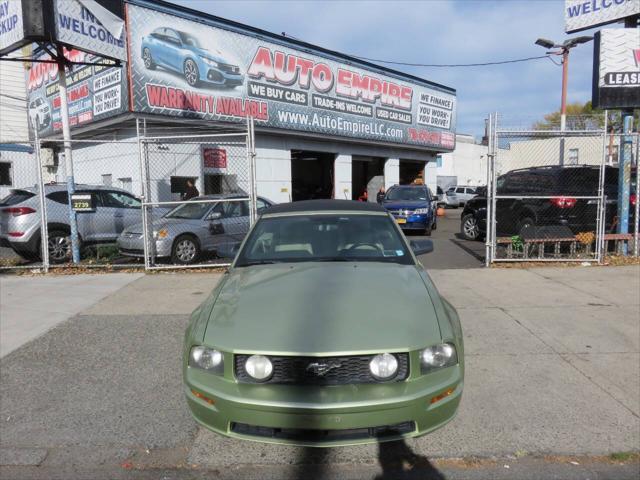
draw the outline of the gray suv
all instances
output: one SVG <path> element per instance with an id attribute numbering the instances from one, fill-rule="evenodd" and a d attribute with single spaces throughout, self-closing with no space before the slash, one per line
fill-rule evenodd
<path id="1" fill-rule="evenodd" d="M 95 210 L 77 213 L 78 234 L 82 245 L 101 243 L 114 243 L 120 233 L 128 227 L 141 221 L 141 201 L 126 190 L 103 186 L 93 186 L 76 184 L 76 193 L 91 194 Z M 0 200 L 0 243 L 11 248 L 22 257 L 31 260 L 38 260 L 41 255 L 41 234 L 40 203 L 36 188 L 12 189 L 9 195 Z M 59 263 L 69 261 L 71 257 L 70 225 L 68 211 L 68 197 L 66 184 L 45 185 L 45 198 L 47 212 L 49 257 L 52 263 Z"/>
<path id="2" fill-rule="evenodd" d="M 249 230 L 249 201 L 240 199 L 247 198 L 246 194 L 222 194 L 218 195 L 206 195 L 193 198 L 179 205 L 161 217 L 154 220 L 150 229 L 153 236 L 152 248 L 156 257 L 170 258 L 176 264 L 193 264 L 200 260 L 204 252 L 214 253 L 223 245 L 230 245 L 242 241 Z M 120 253 L 127 256 L 144 257 L 143 224 L 136 224 L 124 230 L 117 241 Z M 272 201 L 257 197 L 257 209 L 259 214 L 265 209 L 272 205 Z"/>

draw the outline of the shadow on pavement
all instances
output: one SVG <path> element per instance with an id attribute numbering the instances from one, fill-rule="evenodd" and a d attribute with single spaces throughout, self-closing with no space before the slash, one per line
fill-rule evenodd
<path id="1" fill-rule="evenodd" d="M 485 258 L 484 256 L 473 250 L 466 245 L 465 244 L 466 240 L 464 241 L 450 239 L 450 241 L 463 250 L 478 260 L 482 262 L 484 262 Z M 482 245 L 484 246 L 484 242 Z M 458 236 L 458 234 L 455 235 Z"/>
<path id="2" fill-rule="evenodd" d="M 326 465 L 330 449 L 326 448 L 303 447 L 297 463 L 299 464 L 297 471 L 297 473 L 294 478 L 296 480 L 325 480 L 331 478 L 326 473 Z"/>
<path id="3" fill-rule="evenodd" d="M 383 472 L 374 479 L 377 480 L 407 480 L 411 479 L 430 480 L 446 480 L 445 476 L 433 466 L 427 457 L 417 454 L 408 446 L 404 440 L 389 442 L 379 444 L 379 462 Z"/>

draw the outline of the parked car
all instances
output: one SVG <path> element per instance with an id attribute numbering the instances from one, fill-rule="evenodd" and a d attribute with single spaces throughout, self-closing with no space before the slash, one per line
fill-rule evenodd
<path id="1" fill-rule="evenodd" d="M 241 241 L 249 230 L 249 204 L 247 200 L 223 201 L 247 197 L 245 195 L 228 194 L 224 195 L 208 195 L 195 197 L 169 211 L 162 217 L 154 221 L 152 227 L 155 248 L 154 255 L 161 258 L 170 258 L 175 264 L 193 264 L 200 260 L 204 252 L 215 253 L 220 245 Z M 117 240 L 118 247 L 123 256 L 144 257 L 143 225 L 139 223 L 124 230 Z M 262 212 L 273 203 L 259 196 L 257 200 L 258 213 Z"/>
<path id="2" fill-rule="evenodd" d="M 222 435 L 265 442 L 313 446 L 333 446 L 380 442 L 420 436 L 442 427 L 455 416 L 462 394 L 465 365 L 462 329 L 455 309 L 442 297 L 416 257 L 434 249 L 430 239 L 408 241 L 393 220 L 378 204 L 337 200 L 312 200 L 276 205 L 265 212 L 251 230 L 230 267 L 207 301 L 194 311 L 186 331 L 183 350 L 183 372 L 184 390 L 190 411 L 199 424 Z"/>
<path id="3" fill-rule="evenodd" d="M 534 167 L 514 170 L 497 178 L 497 195 L 514 196 L 514 198 L 497 198 L 496 203 L 496 230 L 499 235 L 517 235 L 525 228 L 532 226 L 566 226 L 574 233 L 596 230 L 597 212 L 597 200 L 575 197 L 598 196 L 600 166 L 583 166 L 554 166 Z M 486 230 L 486 189 L 482 189 L 480 195 L 467 202 L 461 216 L 461 233 L 465 239 L 474 240 L 483 237 Z M 616 214 L 618 190 L 618 169 L 614 167 L 605 167 L 605 192 L 607 200 L 605 228 L 609 231 L 614 224 Z M 518 196 L 545 197 L 549 198 L 518 198 Z"/>
<path id="4" fill-rule="evenodd" d="M 479 187 L 463 186 L 456 186 L 450 187 L 447 191 L 447 196 L 449 193 L 454 194 L 455 196 L 455 201 L 458 201 L 456 206 L 465 206 L 466 202 L 476 196 L 476 189 Z M 454 200 L 453 195 L 451 195 L 452 199 L 451 204 Z"/>
<path id="5" fill-rule="evenodd" d="M 431 235 L 431 232 L 437 228 L 437 219 L 429 189 L 423 185 L 395 185 L 389 189 L 386 193 L 382 206 L 393 215 L 397 222 L 403 230 L 418 231 L 424 232 L 425 235 Z"/>
<path id="6" fill-rule="evenodd" d="M 41 130 L 47 127 L 51 120 L 51 110 L 48 102 L 42 97 L 37 97 L 29 103 L 28 114 L 33 128 L 37 130 Z"/>
<path id="7" fill-rule="evenodd" d="M 141 53 L 146 69 L 153 70 L 159 66 L 183 75 L 186 82 L 193 87 L 197 87 L 204 83 L 233 87 L 241 85 L 245 79 L 239 66 L 230 62 L 225 58 L 223 53 L 213 47 L 208 49 L 201 46 L 197 38 L 189 33 L 169 28 L 162 27 L 156 29 L 150 34 L 142 38 Z"/>
<path id="8" fill-rule="evenodd" d="M 124 229 L 139 222 L 141 218 L 141 205 L 140 200 L 127 191 L 112 187 L 83 185 L 77 184 L 76 193 L 91 194 L 95 207 L 94 211 L 78 212 L 76 217 L 79 237 L 82 245 L 113 242 Z M 40 203 L 35 186 L 34 188 L 14 189 L 0 201 L 0 238 L 22 257 L 32 260 L 39 259 L 41 255 L 41 234 Z M 66 184 L 45 185 L 45 198 L 47 214 L 49 259 L 54 263 L 69 261 L 71 257 L 71 244 L 67 188 Z"/>
<path id="9" fill-rule="evenodd" d="M 448 189 L 444 194 L 444 206 L 449 208 L 453 208 L 457 209 L 459 206 L 459 201 L 455 192 L 455 188 L 453 189 Z"/>

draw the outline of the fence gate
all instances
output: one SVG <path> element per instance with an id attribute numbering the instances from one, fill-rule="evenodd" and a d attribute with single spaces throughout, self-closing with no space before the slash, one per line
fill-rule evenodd
<path id="1" fill-rule="evenodd" d="M 566 129 L 550 129 L 544 126 L 520 128 L 494 113 L 488 120 L 489 156 L 487 179 L 486 245 L 488 262 L 539 261 L 601 261 L 607 234 L 616 230 L 617 190 L 618 173 L 617 157 L 613 160 L 615 142 L 620 143 L 620 138 L 611 138 L 606 133 L 606 119 L 602 117 L 568 117 Z"/>
<path id="2" fill-rule="evenodd" d="M 256 194 L 253 124 L 249 122 L 246 131 L 192 136 L 170 136 L 140 137 L 140 165 L 143 182 L 142 222 L 138 229 L 125 231 L 121 238 L 120 249 L 126 255 L 143 257 L 146 269 L 162 269 L 192 267 L 213 267 L 229 265 L 233 246 L 241 242 L 256 219 L 260 208 L 264 207 Z"/>

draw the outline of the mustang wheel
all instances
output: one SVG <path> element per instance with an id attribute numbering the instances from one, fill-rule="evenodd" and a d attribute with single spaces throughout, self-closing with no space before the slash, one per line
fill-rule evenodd
<path id="1" fill-rule="evenodd" d="M 199 82 L 199 72 L 198 68 L 196 64 L 193 60 L 189 59 L 184 62 L 184 75 L 185 79 L 189 85 L 194 87 L 198 86 Z"/>
<path id="2" fill-rule="evenodd" d="M 145 67 L 146 68 L 150 70 L 154 70 L 156 65 L 154 61 L 153 60 L 152 55 L 149 49 L 150 48 L 144 48 L 143 53 L 143 59 Z"/>
<path id="3" fill-rule="evenodd" d="M 200 258 L 200 248 L 199 243 L 196 238 L 190 235 L 182 235 L 176 239 L 172 248 L 172 261 L 177 264 L 181 264 L 185 265 L 194 263 Z"/>
<path id="4" fill-rule="evenodd" d="M 63 231 L 55 230 L 48 233 L 48 241 L 49 258 L 52 263 L 62 263 L 70 260 L 72 256 L 72 243 L 70 233 Z"/>
<path id="5" fill-rule="evenodd" d="M 461 232 L 463 236 L 466 240 L 477 240 L 479 236 L 479 229 L 477 221 L 473 214 L 466 214 L 462 219 Z"/>

